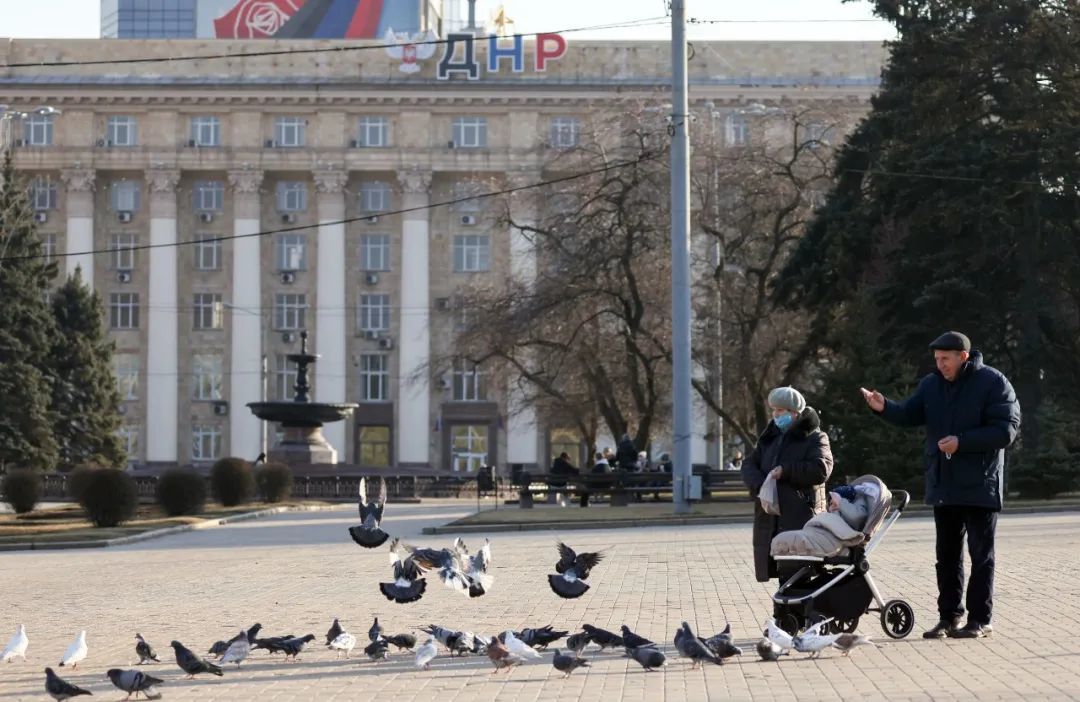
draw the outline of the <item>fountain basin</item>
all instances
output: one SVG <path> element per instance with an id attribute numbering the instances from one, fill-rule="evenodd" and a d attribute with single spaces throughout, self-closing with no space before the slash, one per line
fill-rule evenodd
<path id="1" fill-rule="evenodd" d="M 250 402 L 247 405 L 255 416 L 263 420 L 281 423 L 283 427 L 313 428 L 320 427 L 325 424 L 346 419 L 359 405 L 355 403 L 320 403 L 285 401 Z"/>

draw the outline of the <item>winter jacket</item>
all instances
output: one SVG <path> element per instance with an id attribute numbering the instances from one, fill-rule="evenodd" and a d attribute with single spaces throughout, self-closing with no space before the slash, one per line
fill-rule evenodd
<path id="1" fill-rule="evenodd" d="M 635 471 L 639 470 L 638 455 L 638 450 L 633 441 L 629 436 L 625 435 L 618 444 L 616 454 L 616 464 L 618 469 L 625 471 Z"/>
<path id="2" fill-rule="evenodd" d="M 925 426 L 926 504 L 936 506 L 974 506 L 1000 510 L 1002 506 L 1004 451 L 1017 437 L 1021 421 L 1020 406 L 1012 386 L 1001 372 L 984 364 L 982 354 L 974 350 L 955 382 L 948 382 L 938 370 L 921 379 L 913 395 L 902 402 L 887 401 L 881 415 L 886 421 L 903 426 Z M 958 451 L 949 458 L 938 449 L 938 440 L 951 435 L 958 436 Z"/>
<path id="3" fill-rule="evenodd" d="M 744 459 L 741 470 L 743 479 L 755 503 L 753 538 L 755 573 L 757 580 L 763 582 L 776 576 L 776 566 L 770 555 L 770 547 L 773 537 L 778 533 L 802 528 L 814 514 L 825 511 L 826 505 L 825 484 L 832 470 L 833 462 L 829 438 L 820 428 L 820 418 L 814 409 L 807 407 L 787 432 L 781 432 L 772 421 L 762 433 L 754 450 Z M 782 475 L 776 484 L 781 515 L 777 516 L 767 514 L 761 507 L 757 494 L 768 473 L 777 466 L 782 467 Z"/>

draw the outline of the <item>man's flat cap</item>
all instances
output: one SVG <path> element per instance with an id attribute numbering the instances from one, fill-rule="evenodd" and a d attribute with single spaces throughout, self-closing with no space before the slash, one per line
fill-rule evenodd
<path id="1" fill-rule="evenodd" d="M 956 331 L 949 331 L 936 338 L 930 345 L 930 349 L 937 350 L 971 351 L 971 345 L 970 339 L 964 334 Z"/>

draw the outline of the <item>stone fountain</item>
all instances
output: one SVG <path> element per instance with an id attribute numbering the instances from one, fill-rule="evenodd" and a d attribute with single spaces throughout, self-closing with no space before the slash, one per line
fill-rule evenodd
<path id="1" fill-rule="evenodd" d="M 288 354 L 287 358 L 298 366 L 294 399 L 290 401 L 274 401 L 254 402 L 246 404 L 255 416 L 262 420 L 280 423 L 285 436 L 270 451 L 267 460 L 292 464 L 337 464 L 337 452 L 326 440 L 322 432 L 323 424 L 345 420 L 359 406 L 355 403 L 322 403 L 310 401 L 310 386 L 308 378 L 308 367 L 319 359 L 320 355 L 308 353 L 307 346 L 308 332 L 301 331 L 301 353 Z"/>

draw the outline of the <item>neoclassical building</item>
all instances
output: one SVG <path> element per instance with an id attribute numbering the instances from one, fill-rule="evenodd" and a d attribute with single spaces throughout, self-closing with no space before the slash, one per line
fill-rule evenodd
<path id="1" fill-rule="evenodd" d="M 0 101 L 20 110 L 53 105 L 61 114 L 30 114 L 11 134 L 17 167 L 29 179 L 38 225 L 50 254 L 62 256 L 61 272 L 80 272 L 103 297 L 122 398 L 129 452 L 136 463 L 154 466 L 208 462 L 225 455 L 256 456 L 263 446 L 263 428 L 244 405 L 263 397 L 289 399 L 295 374 L 284 355 L 299 350 L 299 331 L 308 330 L 312 349 L 321 355 L 313 381 L 315 400 L 360 402 L 353 419 L 325 430 L 344 464 L 472 470 L 481 463 L 541 465 L 573 441 L 572 433 L 532 411 L 507 412 L 507 389 L 485 381 L 483 370 L 461 366 L 439 375 L 422 372 L 431 356 L 447 349 L 455 324 L 454 292 L 474 277 L 528 269 L 527 247 L 514 244 L 516 233 L 495 228 L 482 200 L 432 207 L 473 193 L 477 174 L 515 187 L 542 181 L 545 152 L 575 144 L 581 118 L 624 100 L 661 97 L 670 78 L 667 43 L 576 42 L 572 35 L 534 40 L 491 46 L 477 39 L 472 65 L 460 40 L 442 61 L 443 47 L 420 46 L 395 53 L 353 42 L 10 40 L 0 48 Z M 725 115 L 724 138 L 737 144 L 758 137 L 739 109 L 749 104 L 830 103 L 859 117 L 876 87 L 885 49 L 874 42 L 695 42 L 690 69 L 691 103 Z M 699 411 L 693 459 L 706 461 L 709 416 Z M 131 59 L 172 59 L 132 63 L 107 63 Z"/>

